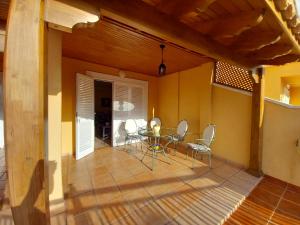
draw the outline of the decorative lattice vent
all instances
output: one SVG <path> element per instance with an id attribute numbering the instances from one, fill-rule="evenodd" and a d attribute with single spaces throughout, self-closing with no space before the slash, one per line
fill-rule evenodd
<path id="1" fill-rule="evenodd" d="M 234 88 L 252 92 L 253 88 L 253 82 L 251 77 L 250 76 L 248 71 L 244 69 L 229 64 L 224 62 L 218 61 L 216 64 L 215 68 L 215 72 L 214 81 L 216 83 Z"/>

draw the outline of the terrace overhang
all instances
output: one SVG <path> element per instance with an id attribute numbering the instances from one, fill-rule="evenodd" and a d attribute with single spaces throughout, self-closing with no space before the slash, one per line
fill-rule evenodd
<path id="1" fill-rule="evenodd" d="M 218 0 L 190 1 L 173 1 L 169 3 L 165 1 L 155 1 L 129 0 L 125 3 L 118 0 L 90 0 L 86 1 L 78 0 L 74 1 L 64 0 L 46 0 L 45 20 L 51 23 L 53 27 L 63 27 L 70 31 L 73 26 L 77 23 L 95 22 L 100 13 L 102 19 L 109 19 L 128 26 L 138 31 L 152 35 L 163 40 L 186 48 L 216 60 L 222 60 L 248 69 L 262 65 L 281 65 L 290 62 L 298 61 L 300 57 L 300 24 L 296 12 L 294 1 L 286 0 L 268 0 L 258 1 L 242 0 L 238 6 L 229 1 L 220 5 L 228 9 L 229 14 L 217 9 Z M 77 25 L 72 29 L 78 29 Z M 252 6 L 247 8 L 246 4 Z"/>

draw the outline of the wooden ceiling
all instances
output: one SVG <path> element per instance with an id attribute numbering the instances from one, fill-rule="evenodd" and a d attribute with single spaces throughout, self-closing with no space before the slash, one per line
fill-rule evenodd
<path id="1" fill-rule="evenodd" d="M 260 64 L 276 65 L 299 60 L 300 56 L 300 50 L 298 42 L 296 45 L 291 42 L 291 38 L 293 38 L 300 43 L 300 23 L 296 11 L 294 3 L 292 0 L 191 0 L 183 1 L 179 0 L 140 0 L 154 7 L 159 11 L 166 14 L 207 36 L 213 40 L 230 49 L 232 52 L 256 61 Z M 283 30 L 284 25 L 291 33 L 292 37 L 289 37 Z M 278 20 L 282 20 L 283 25 L 279 25 Z M 274 4 L 275 10 L 271 10 Z"/>
<path id="2" fill-rule="evenodd" d="M 296 12 L 294 0 L 174 0 L 127 0 L 125 5 L 122 0 L 87 0 L 83 2 L 92 5 L 95 10 L 99 10 L 103 18 L 115 20 L 131 26 L 130 29 L 102 20 L 92 28 L 80 29 L 73 29 L 73 34 L 65 34 L 63 54 L 67 56 L 72 57 L 116 67 L 126 70 L 131 70 L 155 75 L 160 62 L 159 47 L 160 39 L 152 36 L 163 38 L 167 42 L 166 61 L 169 73 L 198 65 L 211 59 L 202 56 L 203 54 L 219 60 L 223 60 L 249 68 L 261 65 L 280 65 L 290 62 L 300 61 L 300 22 Z M 0 0 L 0 20 L 6 19 L 9 0 Z M 83 0 L 56 0 L 68 4 L 80 5 Z M 194 52 L 187 51 L 179 45 L 191 50 Z"/>
<path id="3" fill-rule="evenodd" d="M 158 67 L 161 62 L 161 50 L 159 46 L 161 42 L 159 39 L 144 33 L 137 32 L 122 24 L 107 19 L 103 19 L 93 27 L 81 29 L 74 29 L 72 33 L 63 33 L 63 55 L 65 56 L 96 63 L 125 70 L 142 73 L 155 76 L 158 75 Z M 165 43 L 166 47 L 164 51 L 164 62 L 167 67 L 167 74 L 173 73 L 195 67 L 213 60 L 207 57 L 172 44 Z"/>

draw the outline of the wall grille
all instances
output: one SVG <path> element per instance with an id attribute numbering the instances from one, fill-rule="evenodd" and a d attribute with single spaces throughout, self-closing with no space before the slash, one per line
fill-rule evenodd
<path id="1" fill-rule="evenodd" d="M 229 64 L 224 62 L 219 61 L 215 63 L 215 68 L 214 81 L 215 83 L 227 86 L 234 88 L 251 92 L 253 91 L 253 82 L 248 71 L 244 69 Z"/>

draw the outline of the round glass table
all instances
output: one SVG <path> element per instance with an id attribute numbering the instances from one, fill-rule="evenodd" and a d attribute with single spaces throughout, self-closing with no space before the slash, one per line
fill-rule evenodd
<path id="1" fill-rule="evenodd" d="M 157 158 L 157 153 L 162 153 L 168 160 L 168 158 L 165 151 L 165 147 L 161 144 L 160 143 L 161 138 L 169 137 L 167 136 L 169 135 L 160 134 L 156 134 L 151 130 L 144 129 L 138 131 L 138 134 L 143 137 L 147 137 L 148 141 L 147 151 L 145 152 L 143 157 L 142 157 L 141 161 L 143 161 L 148 152 L 150 151 L 152 152 L 151 157 L 152 155 L 152 170 L 153 170 L 155 165 L 155 161 Z M 155 141 L 152 141 L 153 140 Z M 168 161 L 169 163 L 169 160 Z"/>

